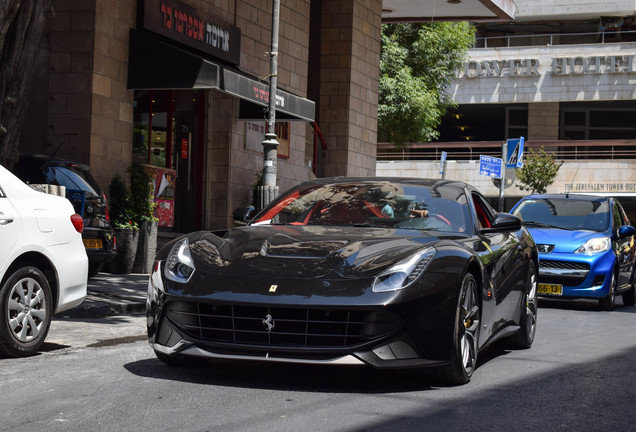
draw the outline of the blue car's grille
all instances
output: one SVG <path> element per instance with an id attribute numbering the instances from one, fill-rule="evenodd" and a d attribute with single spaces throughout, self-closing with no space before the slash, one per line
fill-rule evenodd
<path id="1" fill-rule="evenodd" d="M 570 262 L 565 261 L 545 260 L 541 260 L 538 267 L 543 268 L 561 269 L 568 270 L 582 270 L 589 271 L 590 267 L 588 263 Z"/>
<path id="2" fill-rule="evenodd" d="M 303 308 L 231 305 L 196 302 L 172 302 L 167 305 L 166 316 L 185 333 L 192 338 L 206 342 L 224 343 L 257 346 L 288 348 L 339 348 L 357 346 L 397 332 L 402 326 L 395 316 L 387 312 L 366 310 Z"/>
<path id="3" fill-rule="evenodd" d="M 585 263 L 551 260 L 540 260 L 539 265 L 539 274 L 538 281 L 541 283 L 560 284 L 564 286 L 578 286 L 584 282 L 589 272 L 590 268 L 589 264 Z"/>

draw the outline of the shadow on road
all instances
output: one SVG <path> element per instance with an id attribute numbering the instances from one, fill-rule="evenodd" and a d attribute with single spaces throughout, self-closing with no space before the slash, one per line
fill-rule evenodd
<path id="1" fill-rule="evenodd" d="M 249 388 L 319 392 L 363 393 L 395 393 L 428 390 L 448 386 L 438 379 L 433 369 L 411 370 L 379 370 L 361 366 L 329 366 L 268 363 L 228 360 L 211 360 L 207 365 L 196 367 L 183 367 L 167 366 L 154 357 L 125 365 L 126 369 L 135 375 L 152 378 L 194 383 Z M 510 352 L 505 349 L 505 340 L 494 344 L 486 350 L 480 353 L 478 368 L 494 358 L 505 355 Z"/>
<path id="2" fill-rule="evenodd" d="M 598 300 L 594 299 L 569 299 L 547 298 L 541 297 L 539 300 L 539 307 L 542 308 L 561 309 L 568 310 L 585 311 L 601 313 L 607 313 L 609 312 L 599 310 Z M 623 304 L 621 295 L 616 297 L 614 312 L 629 313 L 636 313 L 636 307 L 632 306 L 626 306 Z"/>

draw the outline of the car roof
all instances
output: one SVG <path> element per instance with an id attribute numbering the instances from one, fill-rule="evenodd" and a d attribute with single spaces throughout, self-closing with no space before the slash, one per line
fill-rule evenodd
<path id="1" fill-rule="evenodd" d="M 477 190 L 469 184 L 464 182 L 452 180 L 408 177 L 354 177 L 338 176 L 334 177 L 321 178 L 302 182 L 301 185 L 322 184 L 356 183 L 375 182 L 387 182 L 418 185 L 432 187 L 446 186 L 458 188 L 465 188 Z"/>
<path id="2" fill-rule="evenodd" d="M 77 162 L 42 154 L 34 154 L 20 153 L 19 158 L 22 161 L 28 161 L 32 163 L 36 163 L 38 166 L 49 165 L 71 165 L 75 168 L 87 171 L 89 170 L 89 167 L 85 164 Z"/>
<path id="3" fill-rule="evenodd" d="M 566 199 L 582 201 L 607 201 L 611 198 L 607 196 L 592 195 L 582 194 L 567 194 L 569 193 L 562 194 L 551 193 L 547 194 L 532 194 L 527 196 L 523 198 L 523 200 L 532 199 Z"/>

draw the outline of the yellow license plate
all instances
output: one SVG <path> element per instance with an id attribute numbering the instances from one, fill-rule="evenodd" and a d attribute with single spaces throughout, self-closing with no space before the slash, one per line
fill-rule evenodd
<path id="1" fill-rule="evenodd" d="M 542 283 L 538 284 L 538 292 L 539 294 L 548 295 L 558 295 L 558 296 L 562 295 L 562 290 L 563 286 L 559 284 L 547 284 Z"/>
<path id="2" fill-rule="evenodd" d="M 83 242 L 85 246 L 85 248 L 90 249 L 102 249 L 102 240 L 100 239 L 83 239 Z"/>

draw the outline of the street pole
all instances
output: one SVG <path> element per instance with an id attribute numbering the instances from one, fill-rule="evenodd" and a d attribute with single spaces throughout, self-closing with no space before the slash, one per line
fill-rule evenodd
<path id="1" fill-rule="evenodd" d="M 275 130 L 276 101 L 277 85 L 277 66 L 280 10 L 280 0 L 273 0 L 271 44 L 271 48 L 269 53 L 270 59 L 269 90 L 269 102 L 267 126 L 267 130 L 262 144 L 264 153 L 263 176 L 263 186 L 261 191 L 261 208 L 273 200 L 277 194 L 276 180 L 277 172 L 277 149 L 279 145 Z"/>
<path id="2" fill-rule="evenodd" d="M 499 212 L 504 212 L 504 193 L 506 178 L 507 153 L 507 143 L 505 140 L 502 145 L 502 169 L 501 167 L 502 174 L 499 191 L 499 209 L 498 207 Z"/>

